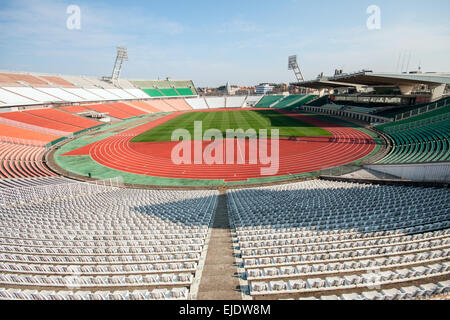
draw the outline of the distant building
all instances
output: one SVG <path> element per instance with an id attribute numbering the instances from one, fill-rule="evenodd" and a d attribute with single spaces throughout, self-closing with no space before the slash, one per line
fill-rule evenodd
<path id="1" fill-rule="evenodd" d="M 222 86 L 218 88 L 217 89 L 221 95 L 227 96 L 231 96 L 236 95 L 236 91 L 237 93 L 240 89 L 241 88 L 235 85 L 231 85 L 228 81 L 225 86 Z"/>
<path id="2" fill-rule="evenodd" d="M 273 91 L 274 87 L 274 86 L 271 85 L 266 83 L 267 84 L 261 84 L 257 86 L 256 87 L 256 95 L 265 95 Z"/>
<path id="3" fill-rule="evenodd" d="M 229 82 L 227 82 L 226 86 L 225 91 L 227 95 L 231 95 L 232 93 L 232 88 Z"/>

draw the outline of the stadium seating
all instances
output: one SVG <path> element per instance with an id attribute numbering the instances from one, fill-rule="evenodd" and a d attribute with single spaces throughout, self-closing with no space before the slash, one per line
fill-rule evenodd
<path id="1" fill-rule="evenodd" d="M 72 82 L 67 81 L 60 77 L 54 76 L 41 76 L 39 77 L 57 86 L 63 87 L 66 88 L 71 88 L 75 86 L 71 83 Z"/>
<path id="2" fill-rule="evenodd" d="M 62 107 L 58 108 L 60 109 L 67 112 L 73 113 L 77 114 L 76 113 L 90 112 L 91 110 L 88 109 L 81 106 L 70 106 L 66 107 Z"/>
<path id="3" fill-rule="evenodd" d="M 160 112 L 160 110 L 153 107 L 144 101 L 132 101 L 127 103 L 141 110 L 151 114 L 151 113 L 155 113 Z"/>
<path id="4" fill-rule="evenodd" d="M 84 98 L 78 95 L 76 95 L 60 88 L 37 88 L 37 89 L 57 98 L 58 99 L 63 101 L 74 102 L 80 102 L 89 101 L 88 99 L 84 99 Z"/>
<path id="5" fill-rule="evenodd" d="M 115 89 L 116 87 L 111 83 L 107 81 L 100 80 L 96 78 L 88 77 L 84 77 L 84 80 L 93 84 L 96 88 L 111 89 Z"/>
<path id="6" fill-rule="evenodd" d="M 246 99 L 246 97 L 245 96 L 242 96 L 238 97 L 226 97 L 226 108 L 241 108 L 244 106 Z"/>
<path id="7" fill-rule="evenodd" d="M 128 80 L 119 78 L 115 81 L 116 87 L 120 88 L 126 91 L 128 91 L 128 89 L 136 89 L 136 87 Z"/>
<path id="8" fill-rule="evenodd" d="M 317 95 L 313 95 L 309 94 L 311 95 L 306 95 L 306 97 L 302 100 L 301 100 L 300 104 L 298 104 L 295 106 L 304 105 L 312 101 L 313 100 L 317 99 L 318 97 Z"/>
<path id="9" fill-rule="evenodd" d="M 49 87 L 49 84 L 45 81 L 38 78 L 32 75 L 26 74 L 1 73 L 0 74 L 0 83 L 5 83 L 16 84 L 14 85 L 25 83 L 34 87 L 38 86 L 39 87 Z"/>
<path id="10" fill-rule="evenodd" d="M 210 109 L 226 108 L 225 107 L 225 97 L 205 97 L 206 102 Z"/>
<path id="11" fill-rule="evenodd" d="M 184 100 L 193 108 L 191 109 L 198 110 L 207 109 L 209 108 L 204 98 L 188 98 Z"/>
<path id="12" fill-rule="evenodd" d="M 1 73 L 0 74 L 0 85 L 3 86 L 10 86 L 14 87 L 19 86 L 25 86 L 21 84 L 15 81 L 15 80 L 8 77 L 7 74 Z"/>
<path id="13" fill-rule="evenodd" d="M 317 97 L 314 95 L 292 95 L 285 97 L 285 98 L 271 107 L 276 108 L 280 108 L 278 109 L 284 108 L 288 108 L 297 107 L 303 105 L 307 103 Z"/>
<path id="14" fill-rule="evenodd" d="M 163 101 L 168 104 L 178 111 L 183 111 L 192 110 L 192 107 L 183 99 L 167 99 Z"/>
<path id="15" fill-rule="evenodd" d="M 129 114 L 133 116 L 138 116 L 148 114 L 148 112 L 145 112 L 139 109 L 133 107 L 128 104 L 122 103 L 110 103 L 109 106 L 110 106 L 121 111 Z"/>
<path id="16" fill-rule="evenodd" d="M 448 120 L 424 126 L 394 133 L 389 133 L 393 146 L 389 155 L 377 162 L 379 163 L 410 163 L 433 162 L 446 161 L 450 160 L 450 120 Z"/>
<path id="17" fill-rule="evenodd" d="M 0 101 L 4 102 L 7 105 L 19 105 L 23 104 L 30 105 L 37 104 L 38 102 L 28 98 L 19 95 L 9 91 L 0 88 Z"/>
<path id="18" fill-rule="evenodd" d="M 195 95 L 192 90 L 193 89 L 187 88 L 177 88 L 176 90 L 180 96 L 191 96 Z"/>
<path id="19" fill-rule="evenodd" d="M 377 129 L 385 133 L 391 139 L 392 148 L 389 154 L 385 157 L 376 163 L 417 163 L 447 161 L 450 160 L 450 107 L 446 107 L 404 120 L 378 126 Z"/>
<path id="20" fill-rule="evenodd" d="M 294 106 L 306 98 L 306 96 L 304 95 L 289 95 L 281 100 L 281 101 L 274 105 L 273 104 L 273 108 L 285 108 Z"/>
<path id="21" fill-rule="evenodd" d="M 35 101 L 38 102 L 57 102 L 61 101 L 61 100 L 53 96 L 49 95 L 44 92 L 42 92 L 33 88 L 25 87 L 3 87 L 3 90 L 4 89 L 22 96 Z"/>
<path id="22" fill-rule="evenodd" d="M 186 81 L 182 80 L 172 80 L 168 79 L 166 80 L 135 80 L 129 81 L 135 86 L 141 89 L 151 96 L 154 97 L 160 97 L 165 96 L 162 92 L 163 89 L 166 92 L 168 96 L 193 96 L 197 95 L 193 82 L 189 80 Z"/>
<path id="23" fill-rule="evenodd" d="M 264 96 L 247 96 L 246 102 L 245 102 L 247 107 L 251 107 L 256 106 L 263 97 Z"/>
<path id="24" fill-rule="evenodd" d="M 16 127 L 0 123 L 0 141 L 7 142 L 9 141 L 21 144 L 27 144 L 41 146 L 48 144 L 50 142 L 61 138 L 60 136 L 52 135 Z M 10 140 L 4 138 L 6 138 L 13 138 Z"/>
<path id="25" fill-rule="evenodd" d="M 122 99 L 128 99 L 126 100 L 135 99 L 135 97 L 131 94 L 124 90 L 120 89 L 105 89 L 109 92 L 117 96 Z"/>
<path id="26" fill-rule="evenodd" d="M 0 207 L 0 261 L 0 299 L 34 300 L 38 299 L 85 300 L 188 299 L 205 245 L 209 227 L 217 202 L 217 191 L 184 191 L 119 189 L 111 187 L 103 187 L 98 191 L 94 188 L 84 194 L 80 194 L 75 197 L 61 189 L 62 195 L 50 201 L 24 204 L 20 206 Z M 21 290 L 15 290 L 19 284 Z M 68 184 L 67 189 L 74 185 Z"/>
<path id="27" fill-rule="evenodd" d="M 359 294 L 354 293 L 350 294 L 343 294 L 338 297 L 336 295 L 334 300 L 391 300 L 414 299 L 426 299 L 437 296 L 442 296 L 444 297 L 450 293 L 450 281 L 443 281 L 438 283 L 429 283 L 418 286 L 407 286 L 399 288 L 387 289 L 379 291 L 374 290 L 370 291 L 366 291 Z M 322 296 L 319 298 L 314 297 L 302 298 L 299 300 L 330 300 L 332 296 Z"/>
<path id="28" fill-rule="evenodd" d="M 145 93 L 151 97 L 163 97 L 164 95 L 157 89 L 143 89 L 141 90 L 145 92 Z"/>
<path id="29" fill-rule="evenodd" d="M 448 277 L 450 270 L 448 260 L 450 239 L 449 235 L 450 211 L 447 204 L 450 200 L 450 193 L 445 189 L 393 186 L 379 186 L 351 183 L 315 180 L 286 185 L 229 191 L 228 206 L 232 218 L 234 239 L 239 248 L 252 296 L 269 295 L 302 295 L 306 297 L 311 294 L 328 297 L 345 289 L 347 297 L 360 298 L 360 290 L 374 287 L 380 290 L 389 289 L 393 286 L 401 292 L 411 283 L 428 289 L 428 294 L 443 286 L 428 286 L 435 278 Z M 362 294 L 365 299 L 376 299 L 378 294 Z M 386 292 L 380 295 L 386 299 L 393 296 Z"/>
<path id="30" fill-rule="evenodd" d="M 397 120 L 401 120 L 405 117 L 413 117 L 425 113 L 440 109 L 450 105 L 450 97 L 444 96 L 443 98 L 433 102 L 419 105 L 405 106 L 395 107 L 387 109 L 381 108 L 377 111 L 377 115 L 390 118 Z"/>
<path id="31" fill-rule="evenodd" d="M 54 176 L 55 174 L 50 171 L 44 164 L 42 160 L 46 150 L 46 148 L 5 143 L 0 142 L 0 178 L 8 179 L 15 178 L 26 178 L 39 177 Z"/>
<path id="32" fill-rule="evenodd" d="M 170 105 L 165 102 L 165 100 L 152 100 L 150 101 L 146 101 L 146 103 L 153 107 L 159 110 L 159 112 L 171 112 L 178 111 Z"/>
<path id="33" fill-rule="evenodd" d="M 119 100 L 120 98 L 120 97 L 104 89 L 85 89 L 88 91 L 98 96 L 104 100 Z"/>
<path id="34" fill-rule="evenodd" d="M 172 88 L 168 89 L 160 89 L 160 92 L 165 96 L 171 97 L 178 96 L 178 94 L 176 90 Z"/>
<path id="35" fill-rule="evenodd" d="M 46 290 L 42 291 L 34 290 L 26 290 L 16 289 L 0 290 L 0 300 L 187 300 L 189 292 L 188 288 L 170 288 L 168 289 L 140 290 L 120 290 L 111 292 L 109 291 L 97 291 L 95 292 L 87 290 L 74 292 L 70 291 L 52 291 Z"/>
<path id="36" fill-rule="evenodd" d="M 99 122 L 88 119 L 74 115 L 52 108 L 47 109 L 39 109 L 27 111 L 26 112 L 39 117 L 71 125 L 72 126 L 79 127 L 81 131 L 81 129 L 85 129 L 89 128 L 94 127 L 101 124 Z"/>
<path id="37" fill-rule="evenodd" d="M 148 95 L 141 90 L 139 89 L 123 89 L 127 92 L 136 98 L 142 99 L 146 99 L 151 98 Z"/>
<path id="38" fill-rule="evenodd" d="M 450 113 L 450 106 L 442 108 L 416 116 L 403 120 L 380 125 L 375 128 L 387 132 L 391 129 L 396 130 L 401 126 L 406 127 L 412 123 L 421 123 L 419 122 L 426 123 L 432 121 L 441 120 L 445 120 L 449 117 Z"/>
<path id="39" fill-rule="evenodd" d="M 73 84 L 75 86 L 79 88 L 85 88 L 83 89 L 90 88 L 92 89 L 96 87 L 90 82 L 88 81 L 83 77 L 71 76 L 61 76 L 62 79 Z"/>
<path id="40" fill-rule="evenodd" d="M 65 102 L 78 103 L 112 102 L 116 101 L 144 99 L 155 97 L 183 97 L 194 96 L 197 94 L 192 81 L 167 80 L 157 81 L 136 81 L 120 80 L 113 84 L 111 82 L 89 77 L 40 75 L 22 74 L 0 73 L 0 106 L 23 106 Z"/>
<path id="41" fill-rule="evenodd" d="M 263 96 L 256 106 L 256 107 L 261 108 L 269 108 L 274 104 L 282 99 L 283 99 L 284 96 L 279 95 L 275 95 L 273 96 Z"/>
<path id="42" fill-rule="evenodd" d="M 116 107 L 115 104 L 97 104 L 93 105 L 83 105 L 84 108 L 87 108 L 100 113 L 107 113 L 112 117 L 119 119 L 126 119 L 135 116 Z"/>
<path id="43" fill-rule="evenodd" d="M 79 97 L 86 101 L 99 101 L 106 100 L 84 89 L 76 88 L 64 88 L 64 90 L 72 95 Z"/>
<path id="44" fill-rule="evenodd" d="M 3 189 L 29 188 L 31 187 L 55 185 L 67 183 L 73 181 L 66 178 L 53 176 L 48 176 L 50 177 L 28 178 L 2 179 L 0 179 L 0 190 Z"/>
<path id="45" fill-rule="evenodd" d="M 80 127 L 63 123 L 58 121 L 51 120 L 36 116 L 28 112 L 10 112 L 6 113 L 0 113 L 0 117 L 3 118 L 40 127 L 56 130 L 63 132 L 70 133 L 74 133 L 80 131 Z"/>

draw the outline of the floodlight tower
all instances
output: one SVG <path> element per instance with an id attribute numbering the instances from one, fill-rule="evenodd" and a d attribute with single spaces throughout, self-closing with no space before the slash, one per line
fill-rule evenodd
<path id="1" fill-rule="evenodd" d="M 288 70 L 293 70 L 296 78 L 299 83 L 305 81 L 301 69 L 300 69 L 298 64 L 297 55 L 292 55 L 294 56 L 289 56 L 288 61 Z M 302 89 L 304 90 L 301 90 L 301 93 L 306 93 L 306 89 Z"/>
<path id="2" fill-rule="evenodd" d="M 121 46 L 117 47 L 117 54 L 112 74 L 111 80 L 112 82 L 117 81 L 119 80 L 122 68 L 124 61 L 128 61 L 127 47 L 119 47 Z"/>
<path id="3" fill-rule="evenodd" d="M 300 69 L 298 64 L 297 55 L 293 55 L 288 58 L 288 70 L 293 70 L 295 74 L 295 76 L 298 82 L 303 82 L 304 80 L 304 78 L 301 69 Z"/>

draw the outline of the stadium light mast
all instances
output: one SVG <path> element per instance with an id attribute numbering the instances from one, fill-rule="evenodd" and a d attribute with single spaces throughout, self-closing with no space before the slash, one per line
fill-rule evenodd
<path id="1" fill-rule="evenodd" d="M 300 69 L 298 64 L 297 55 L 292 55 L 294 56 L 289 56 L 288 61 L 288 70 L 293 70 L 296 78 L 298 82 L 303 82 L 304 80 L 304 78 L 301 69 Z"/>
<path id="2" fill-rule="evenodd" d="M 298 62 L 297 55 L 292 55 L 294 56 L 289 56 L 288 61 L 288 70 L 293 70 L 296 78 L 299 83 L 305 81 L 301 70 L 299 67 Z M 306 93 L 306 88 L 302 88 L 301 91 L 302 93 Z"/>
<path id="3" fill-rule="evenodd" d="M 112 74 L 111 80 L 112 82 L 120 80 L 120 76 L 124 61 L 128 61 L 128 59 L 127 48 L 118 46 L 117 49 L 117 54 Z"/>

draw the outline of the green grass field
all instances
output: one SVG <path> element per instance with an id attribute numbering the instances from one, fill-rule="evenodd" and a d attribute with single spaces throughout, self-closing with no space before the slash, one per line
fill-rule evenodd
<path id="1" fill-rule="evenodd" d="M 242 130 L 255 129 L 258 133 L 260 129 L 267 129 L 269 138 L 271 129 L 279 129 L 280 137 L 297 137 L 320 136 L 331 136 L 331 133 L 325 130 L 300 121 L 271 110 L 241 110 L 237 111 L 196 112 L 183 114 L 134 138 L 131 142 L 146 142 L 171 141 L 172 133 L 177 129 L 187 129 L 193 138 L 194 134 L 194 121 L 202 121 L 202 126 L 203 132 L 209 129 L 217 129 L 221 131 L 223 136 L 225 137 L 227 129 L 244 129 Z"/>

